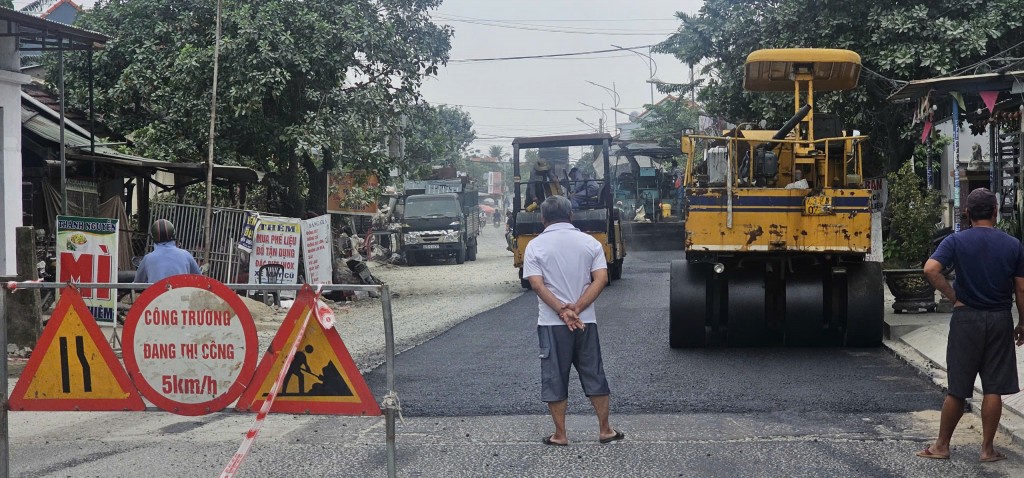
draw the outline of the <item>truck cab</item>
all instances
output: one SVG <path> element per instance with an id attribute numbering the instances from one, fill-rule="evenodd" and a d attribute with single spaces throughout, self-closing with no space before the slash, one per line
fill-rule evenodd
<path id="1" fill-rule="evenodd" d="M 456 180 L 457 187 L 436 182 L 430 182 L 409 187 L 403 201 L 402 214 L 402 248 L 408 265 L 415 265 L 437 257 L 449 258 L 454 257 L 458 264 L 476 259 L 477 247 L 477 238 L 479 234 L 479 219 L 477 214 L 476 191 Z"/>

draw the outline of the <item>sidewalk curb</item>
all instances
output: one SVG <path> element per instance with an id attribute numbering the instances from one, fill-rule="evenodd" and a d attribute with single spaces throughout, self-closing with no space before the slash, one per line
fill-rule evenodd
<path id="1" fill-rule="evenodd" d="M 946 372 L 911 346 L 898 339 L 894 340 L 885 339 L 883 344 L 893 355 L 917 369 L 919 373 L 927 377 L 942 391 L 946 392 Z M 1011 442 L 1018 445 L 1024 446 L 1024 419 L 1015 412 L 1004 405 L 998 429 L 1004 434 L 1010 437 Z M 970 411 L 980 419 L 981 415 L 981 399 L 976 395 L 967 401 Z"/>

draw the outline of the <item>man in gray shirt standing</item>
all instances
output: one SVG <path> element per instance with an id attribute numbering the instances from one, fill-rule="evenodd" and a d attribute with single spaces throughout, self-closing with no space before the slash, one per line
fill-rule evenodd
<path id="1" fill-rule="evenodd" d="M 565 196 L 556 195 L 546 198 L 540 206 L 541 216 L 545 229 L 538 237 L 530 241 L 525 252 L 523 273 L 538 296 L 538 334 L 542 374 L 541 399 L 547 404 L 555 426 L 555 433 L 543 439 L 545 445 L 566 446 L 568 442 L 565 425 L 570 367 L 575 366 L 586 395 L 590 398 L 599 421 L 599 443 L 609 443 L 623 439 L 625 434 L 613 429 L 609 423 L 609 386 L 604 373 L 593 303 L 608 282 L 607 266 L 602 245 L 594 238 L 578 230 L 571 224 L 572 204 Z"/>

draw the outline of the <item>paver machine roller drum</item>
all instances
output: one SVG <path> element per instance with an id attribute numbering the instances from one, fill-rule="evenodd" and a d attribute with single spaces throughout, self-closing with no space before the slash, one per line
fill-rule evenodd
<path id="1" fill-rule="evenodd" d="M 814 92 L 847 90 L 856 87 L 861 67 L 859 55 L 849 50 L 821 49 L 776 49 L 754 51 L 745 62 L 745 90 L 794 93 L 794 115 L 778 130 L 732 129 L 720 136 L 684 135 L 681 142 L 688 157 L 684 180 L 686 187 L 685 259 L 671 262 L 669 343 L 673 347 L 701 347 L 717 341 L 739 346 L 778 341 L 795 346 L 828 344 L 854 346 L 881 345 L 883 317 L 881 264 L 865 260 L 871 249 L 870 190 L 863 186 L 861 147 L 867 138 L 840 126 L 832 116 L 821 113 L 815 123 Z M 706 149 L 701 161 L 694 154 L 697 143 Z"/>

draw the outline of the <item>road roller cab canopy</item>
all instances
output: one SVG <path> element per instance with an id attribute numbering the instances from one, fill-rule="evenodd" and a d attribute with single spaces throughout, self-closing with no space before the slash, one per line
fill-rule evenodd
<path id="1" fill-rule="evenodd" d="M 814 87 L 815 91 L 827 91 L 848 90 L 857 86 L 861 67 L 860 56 L 853 51 L 838 49 L 798 48 L 788 49 L 766 49 L 754 51 L 748 55 L 745 65 L 744 89 L 751 91 L 793 92 L 797 74 L 813 74 Z"/>

